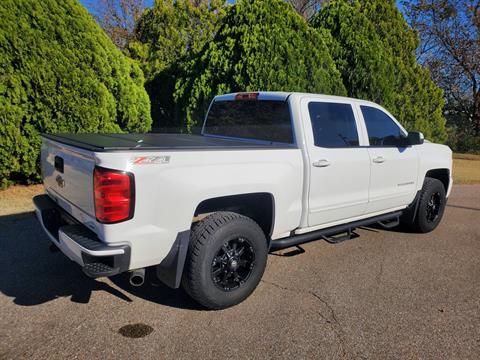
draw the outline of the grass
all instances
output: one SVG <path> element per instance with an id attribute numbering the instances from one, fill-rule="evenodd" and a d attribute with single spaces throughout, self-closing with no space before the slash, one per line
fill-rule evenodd
<path id="1" fill-rule="evenodd" d="M 466 154 L 453 154 L 453 176 L 455 184 L 480 184 L 480 155 Z"/>
<path id="2" fill-rule="evenodd" d="M 23 185 L 16 185 L 4 190 L 0 190 L 0 216 L 32 211 L 34 209 L 32 201 L 33 196 L 43 193 L 43 185 L 31 185 L 27 186 Z"/>

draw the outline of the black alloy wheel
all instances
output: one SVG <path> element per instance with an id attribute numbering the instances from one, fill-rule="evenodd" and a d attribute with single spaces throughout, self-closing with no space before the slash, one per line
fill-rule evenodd
<path id="1" fill-rule="evenodd" d="M 443 201 L 440 192 L 439 193 L 438 191 L 433 193 L 427 203 L 426 208 L 426 220 L 431 223 L 435 221 L 438 218 Z"/>
<path id="2" fill-rule="evenodd" d="M 254 248 L 247 239 L 243 237 L 239 237 L 225 242 L 219 250 L 213 260 L 211 272 L 213 282 L 218 288 L 224 291 L 231 291 L 236 289 L 243 285 L 249 278 L 255 265 L 255 255 Z"/>

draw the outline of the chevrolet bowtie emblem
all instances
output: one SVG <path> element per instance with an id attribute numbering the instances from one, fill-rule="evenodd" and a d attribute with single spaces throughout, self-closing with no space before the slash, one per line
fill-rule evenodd
<path id="1" fill-rule="evenodd" d="M 63 176 L 57 175 L 56 180 L 57 183 L 59 187 L 64 188 L 65 184 L 65 180 L 61 177 Z"/>

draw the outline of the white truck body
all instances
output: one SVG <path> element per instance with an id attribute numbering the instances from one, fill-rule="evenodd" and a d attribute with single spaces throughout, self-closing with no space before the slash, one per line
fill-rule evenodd
<path id="1" fill-rule="evenodd" d="M 282 101 L 288 103 L 294 136 L 292 144 L 277 144 L 249 139 L 230 139 L 204 133 L 201 137 L 226 142 L 220 146 L 200 146 L 194 145 L 155 147 L 145 146 L 146 136 L 136 135 L 138 147 L 125 149 L 120 146 L 99 148 L 71 137 L 64 142 L 62 136 L 45 136 L 42 145 L 42 169 L 46 193 L 66 212 L 97 235 L 99 240 L 107 246 L 126 245 L 131 249 L 128 269 L 136 269 L 160 264 L 170 252 L 178 234 L 189 230 L 197 217 L 199 205 L 211 199 L 247 194 L 263 194 L 272 198 L 272 219 L 268 236 L 271 243 L 281 239 L 404 209 L 411 205 L 422 186 L 428 172 L 440 173 L 448 196 L 451 190 L 452 152 L 448 147 L 426 141 L 422 144 L 401 147 L 371 145 L 363 111 L 376 109 L 388 116 L 406 138 L 408 133 L 386 110 L 374 103 L 350 98 L 298 93 L 260 92 L 255 101 Z M 129 220 L 113 224 L 104 224 L 96 220 L 93 192 L 93 172 L 95 167 L 120 170 L 133 174 L 135 181 L 134 215 Z M 315 145 L 310 107 L 320 103 L 351 105 L 358 135 L 358 145 L 341 147 L 324 147 Z M 60 248 L 73 260 L 83 266 L 82 248 L 70 243 L 68 238 L 60 236 Z M 235 102 L 237 94 L 216 96 L 213 102 Z M 55 167 L 55 156 L 63 158 L 63 173 L 59 173 Z M 106 134 L 122 145 L 122 138 Z M 180 135 L 185 143 L 189 143 L 189 135 Z"/>

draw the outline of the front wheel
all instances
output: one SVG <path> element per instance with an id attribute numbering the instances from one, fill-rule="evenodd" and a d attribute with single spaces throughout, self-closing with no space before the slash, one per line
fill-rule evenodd
<path id="1" fill-rule="evenodd" d="M 189 249 L 187 255 L 185 271 L 183 275 L 182 284 L 187 293 L 195 300 L 206 307 L 212 309 L 223 309 L 239 303 L 245 299 L 254 291 L 262 276 L 266 265 L 268 252 L 266 239 L 263 232 L 256 222 L 249 218 L 236 213 L 228 212 L 217 212 L 208 216 L 194 226 L 191 235 Z"/>
<path id="2" fill-rule="evenodd" d="M 437 227 L 441 220 L 446 206 L 446 194 L 444 186 L 441 181 L 433 178 L 426 177 L 421 191 L 415 218 L 412 223 L 411 226 L 414 231 L 422 233 L 427 233 L 432 231 Z"/>

